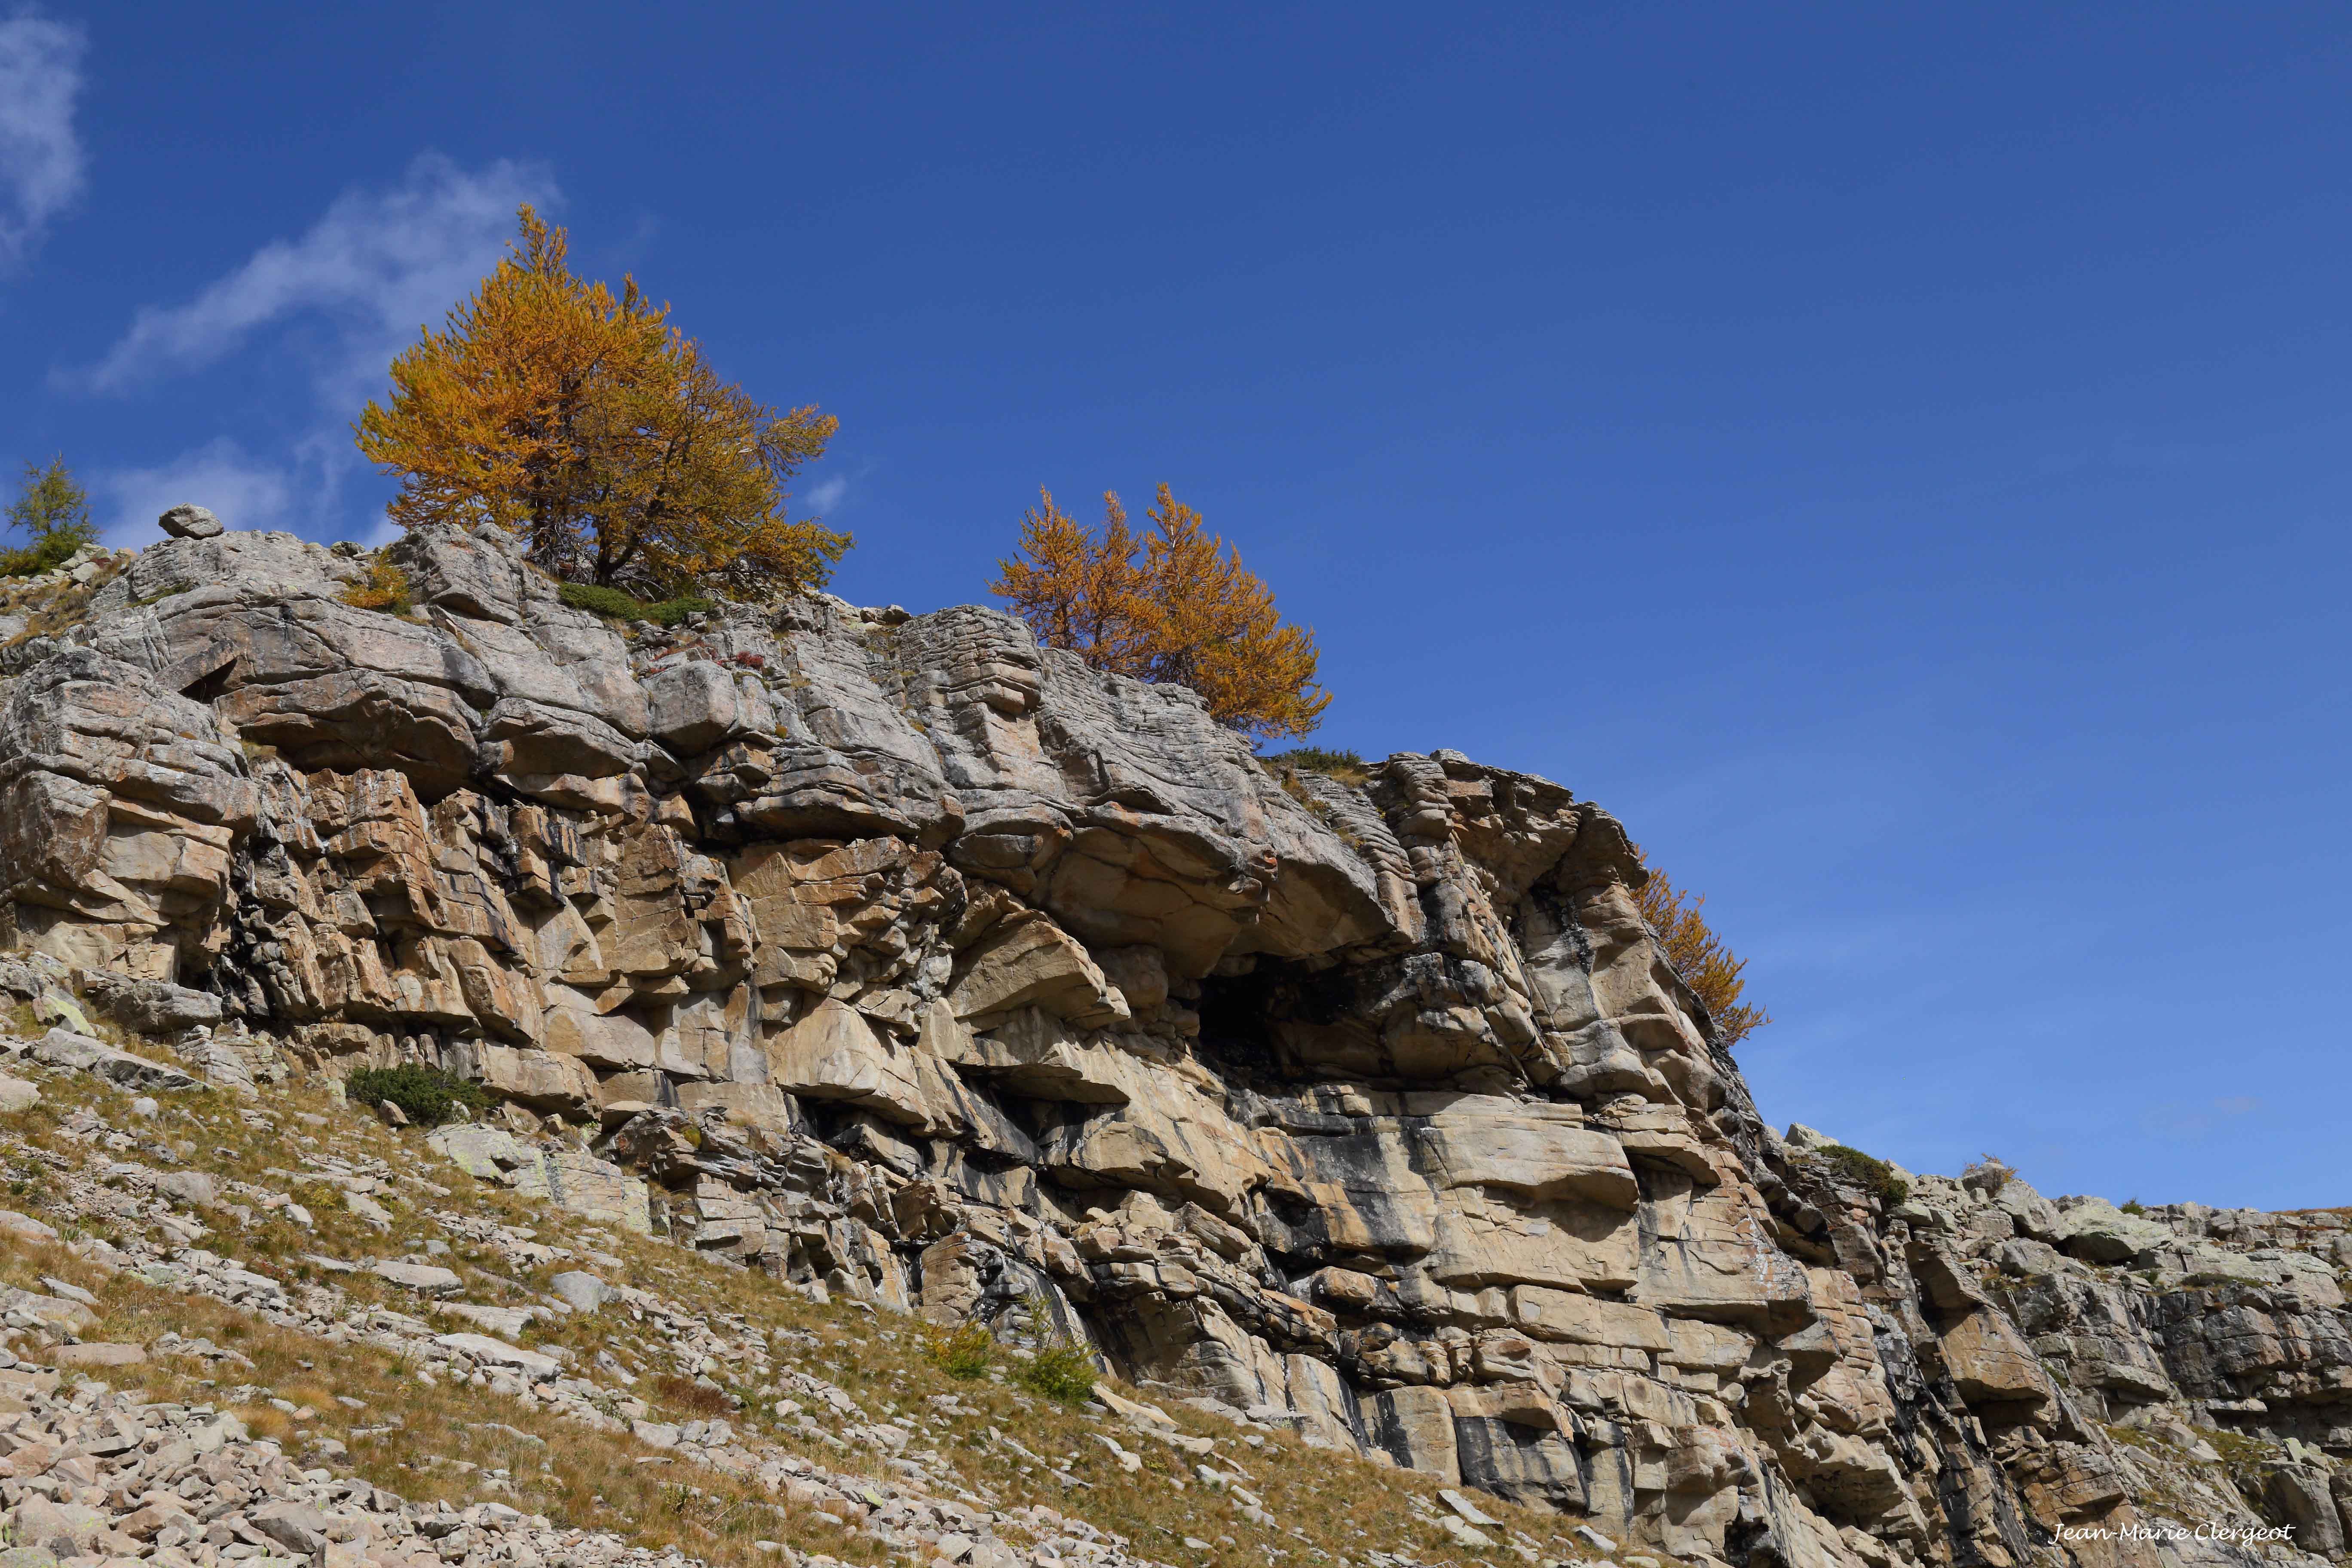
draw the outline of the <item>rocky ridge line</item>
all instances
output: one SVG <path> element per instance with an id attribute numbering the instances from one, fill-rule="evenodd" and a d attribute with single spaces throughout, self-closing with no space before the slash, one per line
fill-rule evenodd
<path id="1" fill-rule="evenodd" d="M 234 531 L 80 564 L 8 647 L 0 711 L 0 875 L 18 942 L 90 978 L 220 1083 L 416 1059 L 482 1081 L 504 1100 L 505 1123 L 441 1135 L 466 1168 L 599 1217 L 740 1259 L 800 1288 L 949 1320 L 1018 1323 L 1028 1303 L 1141 1389 L 1567 1513 L 1683 1557 L 1790 1563 L 2231 1561 L 2344 1551 L 2352 1365 L 2329 1227 L 2180 1209 L 2159 1218 L 1921 1178 L 1893 1205 L 1840 1160 L 1771 1132 L 1634 904 L 1642 874 L 1615 820 L 1552 783 L 1442 752 L 1386 758 L 1362 784 L 1265 770 L 1186 692 L 1094 674 L 988 610 L 862 611 L 826 598 L 719 611 L 673 630 L 618 627 L 572 609 L 499 539 L 421 531 L 393 549 L 421 605 L 403 618 L 341 603 L 364 569 L 358 550 Z M 2259 1445 L 2263 1473 L 2209 1489 L 2227 1523 L 2287 1518 L 2297 1546 L 2135 1540 L 2150 1510 L 2186 1507 L 2143 1474 L 2205 1432 Z"/>

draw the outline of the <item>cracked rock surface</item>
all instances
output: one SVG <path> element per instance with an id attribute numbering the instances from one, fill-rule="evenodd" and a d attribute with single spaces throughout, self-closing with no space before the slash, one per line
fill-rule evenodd
<path id="1" fill-rule="evenodd" d="M 481 1083 L 498 1110 L 428 1135 L 445 1167 L 618 1232 L 660 1237 L 758 1270 L 807 1297 L 1079 1342 L 1139 1394 L 1429 1476 L 1465 1500 L 1430 1515 L 1454 1547 L 1486 1550 L 1465 1488 L 1578 1518 L 1612 1544 L 1742 1564 L 2249 1563 L 2343 1555 L 2352 1519 L 2352 1354 L 2337 1271 L 2351 1259 L 2340 1215 L 2149 1211 L 1918 1176 L 1898 1202 L 1800 1129 L 1776 1136 L 1637 910 L 1642 871 L 1616 819 L 1558 784 L 1443 752 L 1390 756 L 1354 779 L 1269 769 L 1184 690 L 1095 674 L 991 610 L 861 610 L 827 597 L 722 609 L 665 631 L 575 611 L 500 541 L 421 530 L 392 548 L 419 607 L 402 617 L 342 604 L 362 557 L 278 534 L 218 531 L 75 564 L 0 657 L 0 881 L 16 960 L 0 979 L 47 1029 L 19 1042 L 29 1063 L 151 1094 L 245 1093 L 413 1060 Z M 524 1345 L 536 1307 L 464 1301 L 428 1256 L 365 1265 L 417 1301 L 472 1307 L 465 1331 L 370 1321 L 434 1364 L 602 1420 L 594 1377 Z M 194 1233 L 141 1264 L 272 1311 L 283 1282 L 199 1253 Z M 332 1201 L 388 1231 L 395 1173 L 351 1170 Z M 310 1212 L 285 1180 L 258 1172 L 216 1205 Z M 603 1310 L 593 1275 L 557 1292 L 565 1310 Z M 2235 1532 L 2172 1540 L 2165 1520 Z"/>

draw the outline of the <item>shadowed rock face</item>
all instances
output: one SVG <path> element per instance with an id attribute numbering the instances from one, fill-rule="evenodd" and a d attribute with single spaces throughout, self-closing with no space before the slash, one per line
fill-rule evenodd
<path id="1" fill-rule="evenodd" d="M 1637 912 L 1641 871 L 1615 819 L 1554 784 L 1442 752 L 1389 757 L 1362 785 L 1269 773 L 1186 691 L 1095 674 L 992 611 L 875 612 L 822 597 L 628 631 L 572 608 L 499 542 L 428 531 L 394 547 L 419 602 L 406 619 L 343 605 L 353 558 L 277 534 L 173 539 L 125 565 L 71 630 L 12 647 L 0 702 L 0 877 L 17 942 L 114 980 L 95 986 L 190 1033 L 268 1037 L 321 1071 L 424 1059 L 573 1126 L 551 1195 L 803 1281 L 946 1319 L 1042 1305 L 1137 1384 L 1515 1498 L 1591 1516 L 1610 1535 L 1741 1563 L 2254 1561 L 2244 1549 L 2056 1536 L 2134 1523 L 2176 1427 L 2247 1426 L 2297 1442 L 2269 1483 L 2307 1547 L 2342 1550 L 2332 1454 L 2352 1453 L 2352 1367 L 2329 1222 L 2172 1209 L 2154 1216 L 1921 1177 L 1895 1209 L 1759 1121 L 1737 1070 Z M 504 1129 L 446 1134 L 502 1169 L 542 1127 L 511 1108 Z M 2118 1448 L 2110 1423 L 2156 1437 Z"/>

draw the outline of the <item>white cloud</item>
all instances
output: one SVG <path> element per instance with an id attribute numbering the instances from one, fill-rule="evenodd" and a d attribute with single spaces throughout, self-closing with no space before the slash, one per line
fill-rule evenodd
<path id="1" fill-rule="evenodd" d="M 851 482 L 848 477 L 836 475 L 820 481 L 808 491 L 805 499 L 815 513 L 822 518 L 836 509 L 849 489 Z"/>
<path id="2" fill-rule="evenodd" d="M 82 29 L 25 12 L 0 23 L 0 268 L 19 264 L 37 243 L 48 222 L 81 192 L 86 159 L 73 126 L 74 104 L 83 84 L 80 64 L 87 40 Z"/>
<path id="3" fill-rule="evenodd" d="M 111 546 L 144 546 L 158 542 L 157 517 L 173 506 L 188 502 L 209 508 L 231 529 L 261 530 L 289 526 L 299 483 L 294 471 L 255 459 L 231 440 L 222 437 L 155 468 L 114 470 L 95 476 L 91 486 L 102 502 L 101 523 L 105 542 Z"/>
<path id="4" fill-rule="evenodd" d="M 2228 1096 L 2201 1104 L 2169 1103 L 2150 1107 L 2139 1117 L 2141 1131 L 2153 1138 L 2193 1142 L 2263 1109 L 2263 1100 L 2252 1096 Z"/>
<path id="5" fill-rule="evenodd" d="M 262 330 L 299 318 L 322 317 L 334 328 L 318 364 L 319 395 L 346 420 L 381 379 L 392 356 L 465 295 L 489 271 L 514 231 L 515 209 L 526 201 L 545 207 L 558 196 L 545 170 L 504 160 L 469 173 L 436 153 L 415 160 L 400 184 L 389 190 L 347 190 L 299 239 L 273 241 L 182 305 L 143 307 L 100 363 L 68 378 L 92 390 L 120 394 L 167 374 L 198 369 L 235 352 Z"/>
<path id="6" fill-rule="evenodd" d="M 515 208 L 527 202 L 546 208 L 560 199 L 546 171 L 504 160 L 471 173 L 428 153 L 390 190 L 346 190 L 298 239 L 272 241 L 181 305 L 143 307 L 100 363 L 58 379 L 94 392 L 121 393 L 215 363 L 273 331 L 298 329 L 313 359 L 317 425 L 291 443 L 281 461 L 257 459 L 229 440 L 216 440 L 154 467 L 95 475 L 92 487 L 110 501 L 107 537 L 116 544 L 150 544 L 160 511 L 184 501 L 207 506 L 236 529 L 281 528 L 327 538 L 346 528 L 342 487 L 362 466 L 348 429 L 366 398 L 383 392 L 388 362 L 489 273 L 515 231 Z M 387 526 L 380 517 L 366 521 L 367 542 L 379 542 Z"/>

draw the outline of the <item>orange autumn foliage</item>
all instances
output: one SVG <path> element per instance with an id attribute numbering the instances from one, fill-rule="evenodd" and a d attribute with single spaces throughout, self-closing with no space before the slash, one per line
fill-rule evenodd
<path id="1" fill-rule="evenodd" d="M 1006 599 L 1045 645 L 1077 653 L 1093 668 L 1188 687 L 1201 695 L 1216 721 L 1255 736 L 1299 736 L 1313 731 L 1332 699 L 1313 682 L 1319 657 L 1312 629 L 1282 624 L 1268 584 L 1244 568 L 1237 550 L 1205 531 L 1198 511 L 1175 500 L 1164 483 L 1148 514 L 1154 527 L 1139 538 L 1115 492 L 1105 494 L 1106 518 L 1101 536 L 1058 510 L 1050 492 L 1041 490 L 1041 506 L 1024 515 L 1017 558 L 1002 562 L 992 592 Z"/>
<path id="2" fill-rule="evenodd" d="M 561 577 L 632 590 L 655 599 L 693 588 L 740 597 L 821 586 L 851 540 L 810 520 L 790 520 L 782 482 L 823 452 L 838 422 L 806 406 L 780 415 L 719 378 L 696 342 L 681 335 L 628 278 L 618 293 L 569 270 L 566 237 L 526 205 L 520 210 L 521 238 L 469 300 L 393 362 L 391 405 L 368 404 L 355 430 L 360 449 L 402 485 L 388 512 L 405 528 L 446 521 L 469 530 L 485 522 L 528 534 L 530 557 Z"/>
<path id="3" fill-rule="evenodd" d="M 1746 960 L 1736 957 L 1703 917 L 1704 895 L 1689 896 L 1653 868 L 1637 897 L 1643 914 L 1659 938 L 1677 973 L 1705 1005 L 1717 1030 L 1717 1042 L 1727 1050 L 1771 1021 L 1768 1011 L 1743 1002 Z"/>

